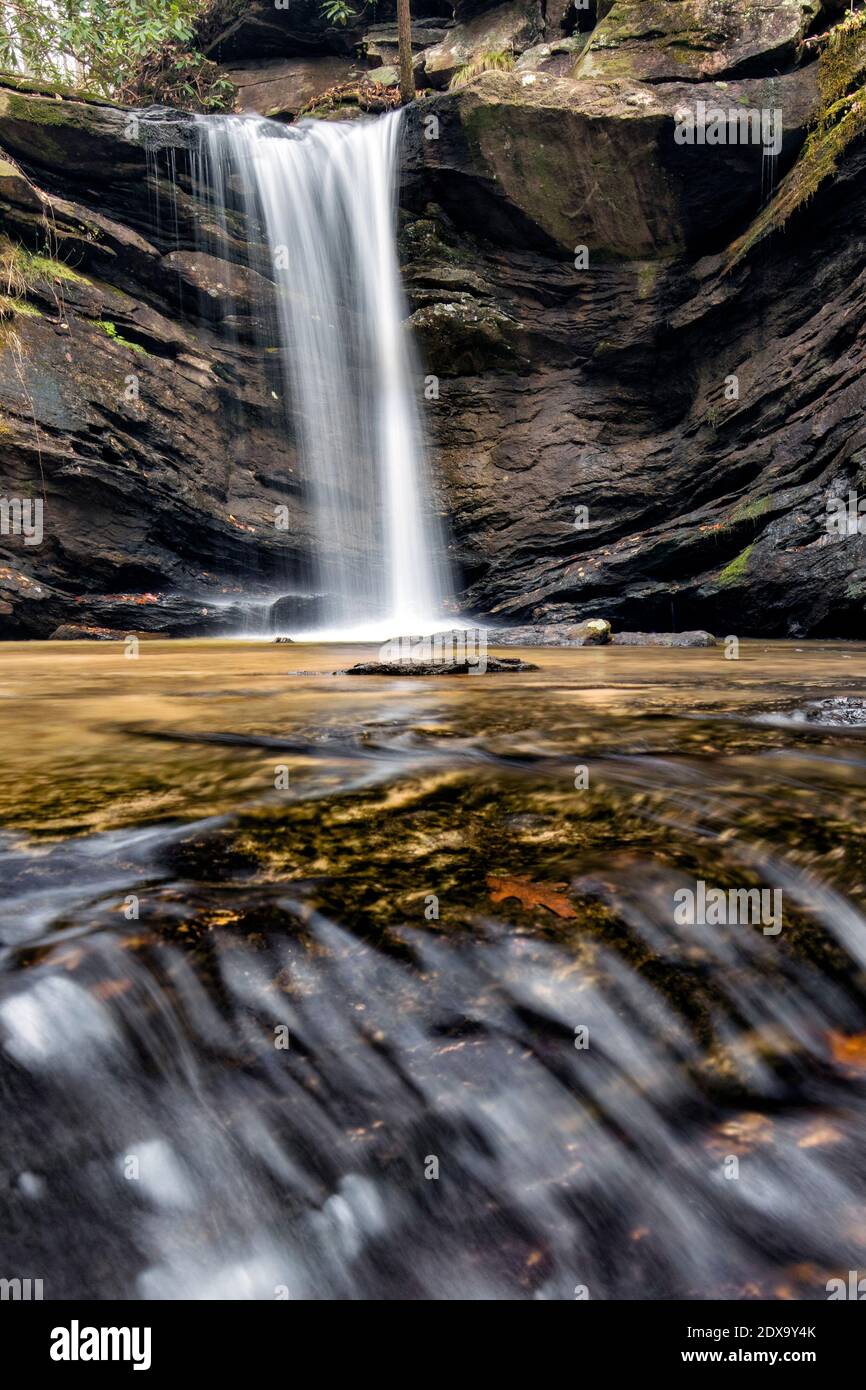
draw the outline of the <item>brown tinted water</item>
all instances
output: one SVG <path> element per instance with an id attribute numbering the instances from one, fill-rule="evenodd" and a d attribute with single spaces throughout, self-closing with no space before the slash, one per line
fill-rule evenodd
<path id="1" fill-rule="evenodd" d="M 594 649 L 520 652 L 538 672 L 424 679 L 333 676 L 372 649 L 254 643 L 151 641 L 129 660 L 121 644 L 6 644 L 0 647 L 1 999 L 7 1263 L 45 1281 L 47 1297 L 368 1297 L 592 1297 L 826 1297 L 826 1282 L 866 1260 L 866 1037 L 864 881 L 866 648 L 852 645 L 741 643 L 738 661 L 723 650 Z M 761 887 L 783 893 L 781 926 L 678 923 L 674 894 L 701 881 L 724 891 Z"/>

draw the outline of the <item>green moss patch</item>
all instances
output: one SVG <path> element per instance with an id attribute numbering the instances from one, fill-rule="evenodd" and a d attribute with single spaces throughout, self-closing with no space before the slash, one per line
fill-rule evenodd
<path id="1" fill-rule="evenodd" d="M 751 543 L 733 560 L 725 568 L 720 574 L 717 581 L 719 585 L 726 586 L 736 583 L 745 577 L 752 552 L 755 544 Z"/>
<path id="2" fill-rule="evenodd" d="M 744 520 L 754 520 L 765 514 L 769 510 L 771 498 L 766 497 L 747 499 L 740 503 L 732 514 L 730 520 L 734 522 Z"/>
<path id="3" fill-rule="evenodd" d="M 108 320 L 96 320 L 93 325 L 114 342 L 141 355 L 148 356 L 146 348 L 123 337 L 114 323 Z"/>
<path id="4" fill-rule="evenodd" d="M 90 283 L 87 277 L 63 262 L 44 254 L 33 254 L 26 252 L 22 252 L 29 274 L 34 278 L 42 278 L 70 283 L 86 284 Z"/>
<path id="5" fill-rule="evenodd" d="M 9 295 L 0 294 L 0 320 L 16 316 L 35 318 L 41 317 L 40 311 L 34 306 L 25 300 Z"/>

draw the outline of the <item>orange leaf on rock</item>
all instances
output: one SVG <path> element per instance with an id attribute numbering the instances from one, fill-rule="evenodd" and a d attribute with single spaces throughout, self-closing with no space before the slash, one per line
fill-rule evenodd
<path id="1" fill-rule="evenodd" d="M 866 1034 L 852 1035 L 846 1035 L 830 1030 L 827 1035 L 834 1061 L 843 1065 L 866 1071 Z"/>
<path id="2" fill-rule="evenodd" d="M 532 883 L 529 879 L 488 875 L 486 881 L 492 902 L 501 902 L 510 898 L 516 898 L 523 908 L 543 907 L 559 917 L 569 919 L 576 918 L 577 914 L 569 899 L 560 891 L 568 885 L 558 884 Z"/>
<path id="3" fill-rule="evenodd" d="M 102 1001 L 107 1001 L 114 997 L 125 994 L 131 987 L 132 981 L 125 978 L 101 981 L 92 987 L 92 991 L 96 998 Z"/>
<path id="4" fill-rule="evenodd" d="M 704 1142 L 704 1148 L 724 1156 L 749 1154 L 758 1144 L 772 1143 L 774 1138 L 774 1127 L 769 1117 L 755 1112 L 744 1112 L 733 1116 L 715 1126 Z"/>
<path id="5" fill-rule="evenodd" d="M 844 1137 L 841 1131 L 830 1124 L 817 1121 L 797 1142 L 797 1147 L 803 1149 L 833 1145 L 841 1142 Z"/>

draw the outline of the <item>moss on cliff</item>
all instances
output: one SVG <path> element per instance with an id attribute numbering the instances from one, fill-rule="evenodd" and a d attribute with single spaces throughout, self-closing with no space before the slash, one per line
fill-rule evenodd
<path id="1" fill-rule="evenodd" d="M 147 350 L 141 345 L 133 342 L 123 337 L 114 322 L 107 320 L 96 320 L 94 326 L 102 332 L 112 341 L 141 355 L 148 356 Z"/>
<path id="2" fill-rule="evenodd" d="M 740 503 L 731 515 L 731 521 L 755 520 L 766 513 L 770 506 L 770 497 L 749 498 Z"/>
<path id="3" fill-rule="evenodd" d="M 736 583 L 745 577 L 755 543 L 751 543 L 721 571 L 718 577 L 718 585 L 725 586 Z"/>
<path id="4" fill-rule="evenodd" d="M 836 173 L 840 160 L 852 143 L 866 131 L 866 10 L 850 14 L 827 33 L 806 43 L 821 48 L 818 70 L 820 105 L 798 161 L 783 181 L 774 197 L 759 214 L 745 234 L 731 247 L 730 264 L 736 264 L 763 237 L 783 227 L 793 213 L 810 199 L 824 182 Z"/>
<path id="5" fill-rule="evenodd" d="M 0 293 L 0 320 L 18 316 L 37 318 L 41 316 L 39 310 L 25 300 Z"/>

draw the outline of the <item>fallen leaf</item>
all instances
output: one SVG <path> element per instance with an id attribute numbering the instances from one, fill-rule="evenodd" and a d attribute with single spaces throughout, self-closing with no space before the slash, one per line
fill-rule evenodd
<path id="1" fill-rule="evenodd" d="M 852 1035 L 848 1036 L 831 1030 L 827 1035 L 834 1062 L 860 1070 L 866 1070 L 866 1034 Z"/>
<path id="2" fill-rule="evenodd" d="M 105 1001 L 117 996 L 125 994 L 131 987 L 131 982 L 128 978 L 103 981 L 94 986 L 92 991 L 96 998 Z"/>
<path id="3" fill-rule="evenodd" d="M 716 1126 L 704 1142 L 707 1149 L 726 1155 L 731 1154 L 738 1155 L 750 1153 L 756 1145 L 773 1142 L 773 1123 L 767 1116 L 752 1112 L 744 1112 Z"/>
<path id="4" fill-rule="evenodd" d="M 510 898 L 516 898 L 524 908 L 543 907 L 561 918 L 572 919 L 578 916 L 568 898 L 560 891 L 568 885 L 562 884 L 533 883 L 529 879 L 488 875 L 486 881 L 492 902 L 500 902 Z"/>
<path id="5" fill-rule="evenodd" d="M 832 1125 L 818 1122 L 798 1140 L 797 1147 L 804 1149 L 835 1144 L 843 1139 L 842 1133 Z"/>

